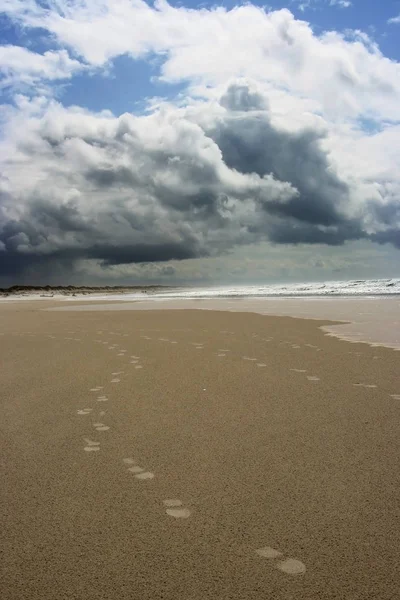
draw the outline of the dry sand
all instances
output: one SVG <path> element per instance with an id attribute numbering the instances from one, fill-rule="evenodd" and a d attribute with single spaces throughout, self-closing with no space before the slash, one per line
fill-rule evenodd
<path id="1" fill-rule="evenodd" d="M 41 312 L 51 302 L 7 303 L 0 306 L 2 505 L 2 600 L 128 600 L 320 600 L 394 600 L 399 598 L 400 508 L 400 352 L 328 338 L 318 327 L 324 322 L 256 315 L 206 311 L 96 312 Z"/>

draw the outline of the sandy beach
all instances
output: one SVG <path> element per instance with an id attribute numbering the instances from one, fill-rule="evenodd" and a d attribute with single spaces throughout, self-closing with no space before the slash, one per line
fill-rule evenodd
<path id="1" fill-rule="evenodd" d="M 2 599 L 7 600 L 321 600 L 394 600 L 399 597 L 400 494 L 400 353 L 386 347 L 373 347 L 329 337 L 319 328 L 333 322 L 210 310 L 45 311 L 61 304 L 45 300 L 33 302 L 8 302 L 0 305 L 2 516 Z"/>

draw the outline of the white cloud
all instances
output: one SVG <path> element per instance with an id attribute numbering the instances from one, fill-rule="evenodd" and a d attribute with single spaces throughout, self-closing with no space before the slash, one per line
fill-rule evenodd
<path id="1" fill-rule="evenodd" d="M 397 16 L 389 19 L 388 22 L 390 24 L 400 24 L 400 14 Z"/>
<path id="2" fill-rule="evenodd" d="M 349 0 L 330 0 L 330 5 L 333 6 L 337 6 L 341 8 L 349 8 L 351 5 L 352 7 L 352 2 Z"/>
<path id="3" fill-rule="evenodd" d="M 303 12 L 309 9 L 315 9 L 320 8 L 325 5 L 332 6 L 330 7 L 349 8 L 353 4 L 351 0 L 298 0 L 298 8 Z"/>
<path id="4" fill-rule="evenodd" d="M 24 47 L 12 45 L 0 46 L 0 88 L 24 89 L 39 85 L 43 87 L 47 82 L 70 78 L 76 72 L 85 68 L 80 62 L 71 58 L 66 50 L 48 51 L 43 54 L 33 52 Z M 40 88 L 39 93 L 44 90 Z"/>
<path id="5" fill-rule="evenodd" d="M 307 22 L 295 19 L 288 9 L 268 12 L 253 5 L 239 6 L 229 11 L 220 7 L 195 10 L 182 7 L 173 7 L 163 0 L 159 0 L 152 6 L 140 0 L 73 0 L 51 4 L 49 11 L 34 2 L 25 6 L 15 0 L 8 0 L 8 13 L 25 26 L 38 26 L 46 28 L 62 45 L 66 45 L 91 65 L 101 66 L 117 56 L 128 53 L 135 58 L 143 58 L 154 52 L 161 57 L 161 77 L 168 82 L 186 82 L 215 86 L 232 77 L 249 77 L 266 83 L 273 89 L 284 89 L 297 96 L 310 99 L 317 103 L 319 111 L 335 119 L 353 117 L 370 112 L 377 118 L 400 119 L 400 65 L 382 55 L 378 47 L 364 34 L 350 40 L 333 30 L 317 36 Z"/>

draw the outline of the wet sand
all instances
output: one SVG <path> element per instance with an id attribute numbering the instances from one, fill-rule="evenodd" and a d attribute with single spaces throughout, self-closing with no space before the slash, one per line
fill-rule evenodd
<path id="1" fill-rule="evenodd" d="M 119 295 L 117 302 L 98 297 L 96 301 L 84 302 L 90 298 L 71 299 L 65 306 L 57 306 L 50 310 L 65 311 L 78 310 L 82 311 L 107 310 L 167 310 L 198 309 L 237 312 L 253 312 L 260 314 L 322 320 L 333 320 L 337 323 L 326 325 L 324 329 L 339 339 L 358 342 L 362 341 L 371 344 L 400 349 L 400 298 L 396 296 L 390 297 L 333 297 L 275 298 L 271 297 L 255 298 L 179 299 L 170 300 L 160 299 L 155 296 L 141 300 L 130 301 L 128 296 Z"/>
<path id="2" fill-rule="evenodd" d="M 375 348 L 327 337 L 319 327 L 333 323 L 254 314 L 207 311 L 160 311 L 54 312 L 41 310 L 54 302 L 3 303 L 0 308 L 2 502 L 3 600 L 47 599 L 240 600 L 394 599 L 398 597 L 400 530 L 400 353 L 386 348 Z"/>

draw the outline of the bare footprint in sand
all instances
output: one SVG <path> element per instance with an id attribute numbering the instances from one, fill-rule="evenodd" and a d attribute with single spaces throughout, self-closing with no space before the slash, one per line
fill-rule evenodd
<path id="1" fill-rule="evenodd" d="M 100 423 L 94 423 L 93 425 L 97 431 L 106 431 L 110 429 L 110 427 L 105 425 L 106 424 Z"/>
<path id="2" fill-rule="evenodd" d="M 145 471 L 144 468 L 143 468 L 138 465 L 135 465 L 128 468 L 128 471 L 132 473 L 137 474 L 141 473 Z"/>
<path id="3" fill-rule="evenodd" d="M 276 568 L 286 574 L 294 576 L 297 575 L 303 575 L 306 571 L 306 567 L 304 563 L 296 559 L 290 558 L 279 560 L 283 555 L 283 553 L 271 547 L 264 547 L 258 549 L 255 551 L 260 557 L 270 559 L 275 561 L 274 564 Z"/>
<path id="4" fill-rule="evenodd" d="M 191 511 L 183 506 L 182 500 L 177 499 L 168 499 L 163 501 L 163 503 L 166 508 L 166 514 L 177 519 L 181 518 L 186 519 L 191 516 Z"/>
<path id="5" fill-rule="evenodd" d="M 120 382 L 120 379 L 118 378 L 113 378 L 111 381 L 111 383 L 116 383 Z"/>
<path id="6" fill-rule="evenodd" d="M 400 394 L 394 394 L 390 395 L 390 397 L 396 400 L 400 400 Z"/>
<path id="7" fill-rule="evenodd" d="M 321 381 L 320 380 L 320 378 L 316 376 L 307 376 L 307 380 L 313 382 Z"/>
<path id="8" fill-rule="evenodd" d="M 82 415 L 86 415 L 90 413 L 93 409 L 91 408 L 87 408 L 83 409 L 77 410 L 77 414 Z"/>
<path id="9" fill-rule="evenodd" d="M 365 389 L 373 389 L 378 387 L 374 384 L 370 384 L 356 383 L 352 386 L 367 388 Z"/>
<path id="10" fill-rule="evenodd" d="M 139 465 L 137 463 L 134 458 L 124 458 L 123 461 L 124 464 L 129 465 L 128 471 L 134 474 L 135 478 L 142 480 L 147 480 L 152 479 L 155 477 L 154 473 L 147 471 Z"/>
<path id="11" fill-rule="evenodd" d="M 304 369 L 291 368 L 290 371 L 292 371 L 298 373 L 306 373 L 306 370 Z"/>
<path id="12" fill-rule="evenodd" d="M 84 438 L 85 441 L 87 445 L 84 447 L 84 451 L 89 452 L 95 452 L 100 450 L 100 442 L 94 441 L 92 441 L 86 438 Z"/>
<path id="13" fill-rule="evenodd" d="M 137 474 L 135 476 L 136 479 L 145 480 L 153 479 L 155 477 L 154 473 L 145 471 Z"/>

